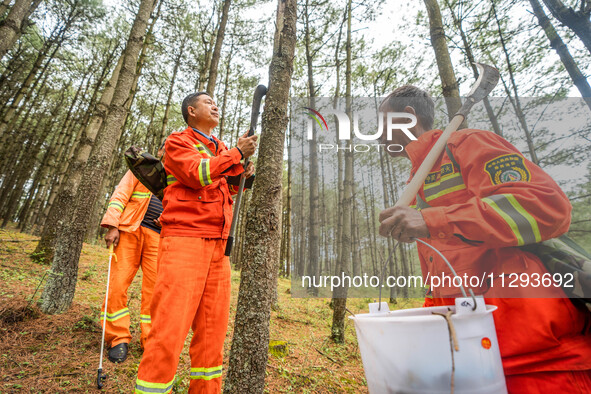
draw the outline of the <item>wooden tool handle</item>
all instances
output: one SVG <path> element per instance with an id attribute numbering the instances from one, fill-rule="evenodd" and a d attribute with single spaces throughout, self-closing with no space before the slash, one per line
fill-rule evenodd
<path id="1" fill-rule="evenodd" d="M 421 187 L 430 171 L 445 148 L 450 135 L 459 128 L 464 119 L 464 115 L 456 114 L 431 149 L 421 164 L 413 177 L 394 206 L 409 206 Z"/>

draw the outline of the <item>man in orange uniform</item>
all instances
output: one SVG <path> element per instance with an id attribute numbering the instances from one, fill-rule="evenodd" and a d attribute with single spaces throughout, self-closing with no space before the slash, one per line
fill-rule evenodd
<path id="1" fill-rule="evenodd" d="M 559 236 L 569 229 L 571 207 L 568 199 L 558 186 L 542 169 L 525 158 L 515 147 L 498 135 L 484 130 L 465 129 L 453 133 L 448 140 L 447 148 L 431 171 L 417 197 L 418 210 L 408 207 L 390 207 L 380 214 L 380 234 L 410 243 L 414 237 L 424 239 L 444 254 L 460 276 L 505 275 L 526 273 L 530 279 L 548 272 L 537 257 L 515 247 Z M 589 312 L 574 305 L 559 288 L 544 288 L 536 292 L 533 287 L 512 289 L 511 293 L 501 290 L 499 280 L 486 283 L 480 288 L 473 288 L 475 293 L 484 295 L 487 303 L 499 306 L 493 314 L 509 393 L 545 393 L 552 392 L 591 393 L 591 340 Z M 390 152 L 391 156 L 400 156 L 411 159 L 411 178 L 443 131 L 431 130 L 434 117 L 433 101 L 425 91 L 412 86 L 405 86 L 395 90 L 381 105 L 380 112 L 406 112 L 417 116 L 417 125 L 409 130 L 419 139 L 412 141 L 403 134 L 394 132 L 391 140 L 381 139 L 387 145 L 398 144 L 405 148 L 400 152 Z M 423 275 L 452 275 L 443 260 L 428 247 L 417 243 Z M 453 297 L 460 296 L 458 289 L 433 289 L 433 300 L 427 300 L 426 305 L 453 305 Z M 533 293 L 556 298 L 529 298 Z"/>
<path id="2" fill-rule="evenodd" d="M 160 227 L 158 219 L 162 211 L 162 203 L 128 170 L 114 192 L 108 206 L 100 226 L 110 228 L 105 236 L 107 247 L 114 243 L 117 259 L 113 262 L 111 270 L 105 338 L 110 347 L 108 357 L 111 362 L 122 362 L 127 358 L 128 344 L 132 338 L 129 330 L 130 320 L 127 291 L 140 266 L 143 272 L 140 323 L 141 333 L 140 342 L 143 349 L 151 326 L 150 306 L 155 279 Z"/>
<path id="3" fill-rule="evenodd" d="M 139 368 L 135 393 L 167 393 L 171 391 L 181 351 L 189 329 L 194 330 L 190 346 L 191 370 L 190 393 L 217 393 L 221 388 L 223 346 L 227 330 L 230 300 L 230 262 L 224 254 L 232 218 L 232 192 L 238 191 L 228 185 L 226 176 L 235 176 L 245 172 L 240 159 L 251 156 L 255 152 L 257 136 L 238 138 L 237 148 L 229 149 L 211 133 L 219 122 L 218 108 L 211 97 L 205 93 L 195 93 L 184 98 L 181 110 L 189 128 L 168 137 L 165 147 L 166 153 L 164 165 L 168 175 L 168 185 L 164 192 L 161 239 L 158 260 L 158 275 L 152 303 L 153 324 Z M 245 173 L 246 178 L 253 174 L 254 167 L 250 164 Z"/>

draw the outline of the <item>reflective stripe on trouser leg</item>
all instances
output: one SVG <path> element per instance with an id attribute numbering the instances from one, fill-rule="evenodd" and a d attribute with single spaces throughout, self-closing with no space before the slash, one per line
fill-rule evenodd
<path id="1" fill-rule="evenodd" d="M 138 371 L 138 378 L 136 384 L 143 387 L 140 383 L 164 384 L 173 380 L 184 343 L 197 311 L 204 290 L 210 263 L 213 255 L 213 241 L 200 238 L 182 237 L 165 237 L 160 239 L 157 269 L 157 276 L 151 306 L 151 316 L 152 326 L 146 342 L 143 356 Z M 201 253 L 194 253 L 197 249 Z"/>
<path id="2" fill-rule="evenodd" d="M 108 345 L 112 347 L 122 343 L 129 343 L 132 338 L 129 330 L 130 324 L 130 318 L 129 311 L 127 307 L 128 300 L 127 295 L 127 291 L 139 267 L 140 257 L 140 232 L 139 229 L 133 232 L 119 231 L 119 242 L 114 250 L 117 256 L 117 260 L 113 259 L 112 263 L 109 288 L 109 295 L 107 317 L 107 321 L 105 331 L 105 340 Z M 104 313 L 104 302 L 103 300 L 102 313 Z"/>
<path id="3" fill-rule="evenodd" d="M 157 271 L 158 245 L 159 247 L 160 236 L 157 232 L 145 227 L 140 227 L 142 243 L 141 261 L 142 277 L 140 324 L 141 331 L 140 342 L 142 348 L 144 348 L 151 326 L 151 314 L 150 307 L 153 295 L 153 291 L 156 279 Z"/>
<path id="4" fill-rule="evenodd" d="M 219 393 L 221 389 L 224 340 L 227 332 L 231 291 L 229 258 L 224 256 L 225 248 L 225 241 L 219 240 L 210 240 L 215 243 L 215 248 L 202 298 L 194 320 L 192 326 L 194 332 L 190 347 L 191 365 L 191 374 L 190 393 Z"/>
<path id="5" fill-rule="evenodd" d="M 221 378 L 222 374 L 222 365 L 216 367 L 206 368 L 191 367 L 190 375 L 191 379 L 198 379 L 209 380 L 217 378 Z"/>
<path id="6" fill-rule="evenodd" d="M 174 376 L 171 381 L 166 383 L 152 383 L 143 381 L 138 379 L 136 380 L 135 393 L 146 394 L 151 393 L 149 394 L 156 393 L 171 393 L 174 382 Z"/>

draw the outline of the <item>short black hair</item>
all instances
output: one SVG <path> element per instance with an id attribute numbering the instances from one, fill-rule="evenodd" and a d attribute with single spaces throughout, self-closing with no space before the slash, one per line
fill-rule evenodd
<path id="1" fill-rule="evenodd" d="M 189 106 L 193 106 L 196 102 L 198 97 L 202 95 L 208 95 L 208 93 L 206 92 L 198 92 L 190 94 L 189 95 L 185 97 L 182 103 L 181 110 L 184 119 L 187 124 L 188 122 L 188 108 Z"/>
<path id="2" fill-rule="evenodd" d="M 434 103 L 430 95 L 424 90 L 412 85 L 406 85 L 396 89 L 385 98 L 381 104 L 388 103 L 389 108 L 395 111 L 402 111 L 407 106 L 414 108 L 418 118 L 419 118 L 423 127 L 427 130 L 432 129 L 434 121 Z"/>

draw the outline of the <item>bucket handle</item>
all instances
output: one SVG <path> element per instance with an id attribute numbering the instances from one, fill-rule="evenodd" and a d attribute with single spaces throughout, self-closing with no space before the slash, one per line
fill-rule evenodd
<path id="1" fill-rule="evenodd" d="M 443 259 L 454 276 L 460 278 L 460 289 L 464 298 L 468 296 L 461 281 L 461 277 L 459 277 L 449 261 L 447 259 L 440 251 L 428 243 L 417 238 L 412 238 L 410 239 L 421 243 L 427 246 L 433 250 Z M 382 266 L 382 269 L 380 277 L 381 283 L 383 283 L 384 279 L 385 268 L 388 262 L 391 260 L 400 241 L 397 241 L 393 248 L 391 253 Z M 468 291 L 474 302 L 474 305 L 472 309 L 474 311 L 476 310 L 477 306 L 475 295 L 472 289 L 468 287 Z M 379 301 L 378 312 L 381 308 L 381 296 L 382 288 L 380 285 L 379 292 Z"/>
<path id="2" fill-rule="evenodd" d="M 461 277 L 459 277 L 449 261 L 447 259 L 440 251 L 433 246 L 422 240 L 417 238 L 413 238 L 413 240 L 421 243 L 427 246 L 433 250 L 444 260 L 448 267 L 450 269 L 454 276 L 460 278 L 460 289 L 462 293 L 463 297 L 467 297 L 467 295 L 463 285 L 461 281 Z M 472 297 L 474 302 L 473 311 L 477 309 L 477 305 L 474 293 L 472 289 L 468 288 L 471 297 Z"/>

